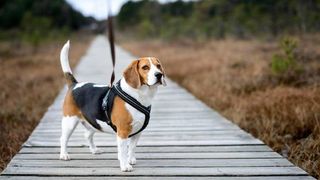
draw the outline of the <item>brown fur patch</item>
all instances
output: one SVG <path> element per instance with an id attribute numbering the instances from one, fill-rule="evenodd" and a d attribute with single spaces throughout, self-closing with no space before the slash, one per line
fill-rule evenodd
<path id="1" fill-rule="evenodd" d="M 140 76 L 138 71 L 139 61 L 140 60 L 136 60 L 132 62 L 126 69 L 123 74 L 124 77 L 127 83 L 134 88 L 139 88 L 141 85 Z"/>
<path id="2" fill-rule="evenodd" d="M 117 95 L 114 100 L 113 108 L 111 114 L 111 118 L 112 122 L 117 128 L 117 135 L 123 139 L 128 138 L 132 130 L 132 126 L 131 125 L 132 121 L 132 117 L 130 113 L 127 110 L 125 106 L 125 102 L 119 97 Z"/>
<path id="3" fill-rule="evenodd" d="M 151 65 L 148 58 L 139 58 L 138 73 L 139 71 L 140 80 L 142 83 L 143 84 L 147 84 L 148 78 L 148 73 L 151 67 Z M 142 68 L 145 67 L 146 65 L 147 69 Z"/>
<path id="4" fill-rule="evenodd" d="M 67 93 L 64 100 L 63 109 L 63 115 L 66 116 L 75 116 L 82 117 L 82 115 L 80 110 L 77 106 L 72 95 L 72 90 L 69 89 L 67 92 Z"/>

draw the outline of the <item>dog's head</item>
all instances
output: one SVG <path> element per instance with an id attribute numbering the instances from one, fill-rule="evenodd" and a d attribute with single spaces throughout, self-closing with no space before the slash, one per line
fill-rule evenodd
<path id="1" fill-rule="evenodd" d="M 152 86 L 161 84 L 166 87 L 165 77 L 165 73 L 163 68 L 160 62 L 157 58 L 153 57 L 144 57 L 143 58 L 139 58 L 139 59 L 134 61 L 128 66 L 123 75 L 126 81 L 131 87 L 135 88 L 139 88 L 143 85 Z"/>

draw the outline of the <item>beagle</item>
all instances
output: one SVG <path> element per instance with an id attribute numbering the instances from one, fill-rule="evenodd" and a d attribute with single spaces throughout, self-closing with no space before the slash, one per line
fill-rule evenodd
<path id="1" fill-rule="evenodd" d="M 135 134 L 141 129 L 144 124 L 145 119 L 145 115 L 132 106 L 119 96 L 115 95 L 112 108 L 110 111 L 110 119 L 112 123 L 116 128 L 116 133 L 113 128 L 104 121 L 106 114 L 101 105 L 103 100 L 109 87 L 92 83 L 78 82 L 73 75 L 69 63 L 68 56 L 70 44 L 68 41 L 61 50 L 60 57 L 61 66 L 67 82 L 68 88 L 64 101 L 63 106 L 62 131 L 60 141 L 61 146 L 60 155 L 60 160 L 71 160 L 67 150 L 68 141 L 76 126 L 81 122 L 86 129 L 85 136 L 88 142 L 91 153 L 96 155 L 103 152 L 96 147 L 93 141 L 93 136 L 95 132 L 115 133 L 117 137 L 118 157 L 121 171 L 133 171 L 132 167 L 136 162 L 135 153 L 135 149 L 141 133 Z M 144 57 L 132 62 L 125 70 L 122 77 L 119 82 L 119 85 L 124 92 L 129 95 L 142 105 L 146 107 L 150 106 L 159 85 L 165 86 L 165 74 L 162 66 L 159 60 L 153 57 Z"/>

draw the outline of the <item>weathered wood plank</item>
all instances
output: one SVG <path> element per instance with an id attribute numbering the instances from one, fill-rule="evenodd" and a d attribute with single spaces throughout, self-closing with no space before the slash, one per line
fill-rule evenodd
<path id="1" fill-rule="evenodd" d="M 133 171 L 129 173 L 119 171 L 119 168 L 93 168 L 89 167 L 85 168 L 53 168 L 41 167 L 37 168 L 17 167 L 11 167 L 7 169 L 6 168 L 5 173 L 9 175 L 11 174 L 30 175 L 49 175 L 53 176 L 57 175 L 84 176 L 82 175 L 99 176 L 117 176 L 115 175 L 126 176 L 124 175 L 131 176 L 141 175 L 148 176 L 160 176 L 165 174 L 169 176 L 177 175 L 180 176 L 230 176 L 238 176 L 257 175 L 261 176 L 268 175 L 306 175 L 306 173 L 300 169 L 296 167 L 230 167 L 208 168 L 170 168 L 164 167 L 156 168 L 158 167 L 146 168 L 137 168 Z"/>
<path id="2" fill-rule="evenodd" d="M 251 139 L 247 140 L 208 140 L 194 141 L 190 140 L 178 141 L 149 141 L 143 141 L 139 142 L 139 145 L 146 146 L 177 146 L 184 145 L 182 146 L 191 145 L 197 146 L 210 145 L 258 145 L 263 144 L 262 142 L 256 139 Z M 60 146 L 60 144 L 58 141 L 54 142 L 36 141 L 29 141 L 24 145 L 29 146 Z M 99 141 L 95 143 L 98 146 L 116 146 L 116 142 L 114 141 Z M 86 140 L 80 141 L 72 141 L 72 138 L 68 145 L 71 146 L 83 146 L 87 144 Z"/>
<path id="3" fill-rule="evenodd" d="M 135 167 L 169 167 L 173 168 L 178 167 L 292 167 L 293 165 L 288 161 L 284 159 L 280 159 L 276 158 L 277 159 L 191 159 L 193 160 L 187 159 L 148 159 L 150 160 L 142 159 L 138 160 L 138 164 L 135 165 Z M 49 167 L 47 168 L 56 167 L 72 167 L 76 168 L 83 167 L 112 167 L 116 168 L 120 165 L 118 160 L 109 160 L 107 161 L 102 159 L 86 161 L 86 163 L 83 163 L 83 160 L 73 160 L 68 162 L 59 160 L 33 160 L 35 159 L 29 160 L 13 159 L 10 166 L 15 167 Z"/>
<path id="4" fill-rule="evenodd" d="M 278 153 L 272 152 L 217 152 L 213 153 L 209 152 L 197 152 L 185 153 L 187 152 L 179 153 L 171 153 L 167 152 L 169 153 L 137 153 L 136 155 L 138 159 L 226 159 L 235 158 L 242 159 L 246 158 L 246 159 L 269 158 L 283 158 Z M 74 159 L 114 159 L 118 158 L 116 153 L 107 152 L 109 153 L 103 153 L 98 155 L 86 154 L 73 154 L 71 158 Z M 43 159 L 54 160 L 58 158 L 58 154 L 18 154 L 14 157 L 17 159 Z"/>
<path id="5" fill-rule="evenodd" d="M 162 140 L 166 140 L 171 141 L 176 140 L 174 141 L 187 140 L 204 140 L 208 139 L 208 137 L 203 135 L 183 135 L 171 136 L 167 135 L 153 136 L 143 136 L 142 134 L 141 140 L 145 141 Z M 247 139 L 251 139 L 253 137 L 244 134 L 242 135 L 237 135 L 231 136 L 233 135 L 225 136 L 214 136 L 210 139 L 213 140 L 239 140 L 243 139 L 243 140 Z M 51 136 L 35 136 L 30 139 L 31 141 L 33 140 L 37 141 L 38 140 L 43 140 L 47 142 L 54 141 L 55 141 L 60 137 L 58 136 L 54 136 L 54 138 Z M 96 136 L 94 139 L 94 140 L 99 141 L 104 141 L 113 140 L 117 137 L 114 135 L 110 135 L 108 136 Z M 73 136 L 71 140 L 76 141 L 82 141 L 84 140 L 84 136 L 82 135 L 79 136 Z"/>
<path id="6" fill-rule="evenodd" d="M 208 180 L 310 180 L 315 178 L 308 176 L 301 175 L 299 176 L 292 175 L 294 176 L 240 176 L 242 177 L 236 176 L 197 176 L 199 177 L 193 176 L 178 176 L 172 175 L 174 176 L 154 176 L 150 177 L 140 176 L 135 176 L 131 177 L 125 176 L 118 177 L 108 176 L 94 176 L 94 179 L 99 180 L 105 180 L 106 178 L 109 180 L 150 180 L 148 179 L 157 180 L 161 180 L 165 179 L 170 180 L 193 180 L 197 179 Z M 0 176 L 0 179 L 9 180 L 43 180 L 44 178 L 47 180 L 54 180 L 58 178 L 60 180 L 92 180 L 93 178 L 92 176 L 80 177 L 82 176 L 73 177 L 67 176 L 69 177 L 58 176 L 60 177 L 53 177 L 47 176 L 43 177 L 39 176 Z"/>
<path id="7" fill-rule="evenodd" d="M 245 134 L 241 131 L 237 131 L 230 129 L 229 130 L 225 130 L 205 131 L 164 131 L 166 132 L 160 131 L 146 131 L 142 133 L 142 136 L 161 136 L 166 135 L 171 136 L 175 135 L 179 136 L 184 135 L 207 135 L 208 137 L 221 136 L 225 136 L 236 135 L 234 136 Z M 53 137 L 57 136 L 58 138 L 61 134 L 60 133 L 56 131 L 52 132 L 52 131 L 45 132 L 35 131 L 32 136 L 48 136 Z M 71 137 L 83 136 L 84 131 L 80 128 L 79 128 L 75 130 Z M 96 133 L 94 137 L 103 137 L 108 136 L 111 134 L 100 133 Z"/>
<path id="8" fill-rule="evenodd" d="M 168 152 L 173 152 L 177 153 L 186 152 L 237 152 L 272 152 L 272 148 L 271 150 L 268 146 L 262 145 L 257 145 L 252 146 L 177 146 L 165 147 L 167 148 L 152 146 L 151 147 L 145 146 L 140 146 L 139 145 L 135 152 L 146 152 L 150 153 L 163 152 L 163 153 Z M 23 154 L 24 153 L 33 153 L 37 154 L 50 153 L 58 153 L 60 152 L 60 148 L 56 147 L 41 147 L 33 148 L 35 147 L 30 148 L 26 147 L 27 148 L 22 148 L 19 153 Z M 75 153 L 85 153 L 89 152 L 87 148 L 71 147 L 69 148 L 68 149 L 70 154 Z M 113 147 L 99 147 L 105 152 L 117 152 L 117 148 L 115 146 Z"/>

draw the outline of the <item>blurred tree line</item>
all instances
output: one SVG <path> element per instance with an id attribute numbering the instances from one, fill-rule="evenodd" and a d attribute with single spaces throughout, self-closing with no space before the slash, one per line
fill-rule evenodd
<path id="1" fill-rule="evenodd" d="M 0 0 L 0 39 L 22 39 L 32 43 L 33 45 L 37 46 L 41 39 L 60 36 L 74 30 L 77 30 L 84 26 L 86 26 L 95 21 L 93 18 L 84 17 L 81 13 L 75 10 L 67 3 L 63 0 Z"/>
<path id="2" fill-rule="evenodd" d="M 149 36 L 150 37 L 154 36 L 171 39 L 172 38 L 188 37 L 195 38 L 209 38 L 207 37 L 221 38 L 230 35 L 240 38 L 245 38 L 253 36 L 270 36 L 275 37 L 282 34 L 300 34 L 320 31 L 320 0 L 203 0 L 187 2 L 179 1 L 164 4 L 154 1 L 143 0 L 141 1 L 130 1 L 123 5 L 117 17 L 117 24 L 120 30 L 137 34 L 143 37 Z"/>

